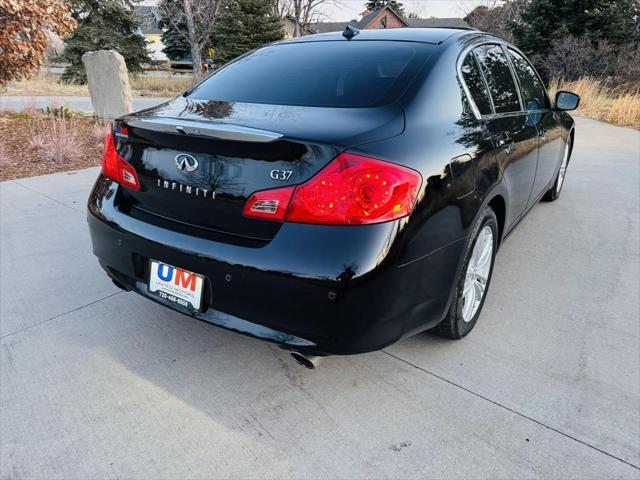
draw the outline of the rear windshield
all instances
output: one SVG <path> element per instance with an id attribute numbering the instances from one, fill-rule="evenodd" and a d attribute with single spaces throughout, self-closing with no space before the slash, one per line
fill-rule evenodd
<path id="1" fill-rule="evenodd" d="M 383 105 L 394 101 L 401 95 L 432 52 L 434 45 L 406 42 L 374 41 L 336 41 L 332 42 L 309 42 L 275 45 L 262 48 L 216 72 L 193 90 L 187 97 L 193 99 L 287 105 L 328 107 L 369 107 Z"/>

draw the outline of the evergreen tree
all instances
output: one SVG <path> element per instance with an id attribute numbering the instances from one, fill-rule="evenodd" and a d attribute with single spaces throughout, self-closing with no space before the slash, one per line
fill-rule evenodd
<path id="1" fill-rule="evenodd" d="M 161 36 L 161 40 L 164 46 L 162 51 L 169 59 L 174 60 L 184 57 L 187 57 L 191 55 L 190 47 L 189 43 L 185 37 L 173 27 L 172 23 L 163 19 L 159 23 L 159 27 L 163 29 L 163 32 Z"/>
<path id="2" fill-rule="evenodd" d="M 225 63 L 247 52 L 264 44 L 283 39 L 283 32 L 281 20 L 272 14 L 272 4 L 270 0 L 224 0 L 221 13 L 215 24 L 213 37 L 216 50 L 216 63 Z"/>
<path id="3" fill-rule="evenodd" d="M 142 64 L 151 62 L 145 39 L 140 33 L 140 22 L 134 13 L 131 0 L 73 0 L 72 5 L 72 14 L 78 23 L 78 28 L 65 40 L 65 49 L 60 59 L 71 64 L 65 70 L 62 76 L 62 81 L 86 83 L 86 75 L 81 59 L 84 52 L 108 49 L 116 50 L 122 55 L 130 72 L 142 72 Z"/>
<path id="4" fill-rule="evenodd" d="M 366 9 L 372 12 L 380 9 L 386 6 L 390 7 L 392 9 L 401 16 L 404 16 L 404 8 L 402 3 L 396 0 L 368 0 L 366 4 Z"/>
<path id="5" fill-rule="evenodd" d="M 522 21 L 512 25 L 512 29 L 517 45 L 528 54 L 545 54 L 549 52 L 553 42 L 566 37 L 587 37 L 594 43 L 604 40 L 614 45 L 625 45 L 638 41 L 638 31 L 635 25 L 634 15 L 638 15 L 638 0 L 534 0 L 526 2 L 521 14 Z"/>

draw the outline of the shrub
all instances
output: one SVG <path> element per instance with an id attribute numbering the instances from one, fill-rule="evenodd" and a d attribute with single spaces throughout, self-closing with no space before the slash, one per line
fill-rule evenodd
<path id="1" fill-rule="evenodd" d="M 531 58 L 548 78 L 562 78 L 568 81 L 574 81 L 584 77 L 594 77 L 601 78 L 609 76 L 614 73 L 616 61 L 614 49 L 604 40 L 593 44 L 588 37 L 577 37 L 569 36 L 552 42 L 552 48 L 546 56 L 536 55 Z"/>
<path id="2" fill-rule="evenodd" d="M 112 132 L 112 123 L 108 121 L 104 121 L 98 120 L 94 128 L 94 134 L 97 139 L 102 140 L 109 134 Z"/>
<path id="3" fill-rule="evenodd" d="M 28 77 L 42 65 L 49 44 L 50 32 L 54 32 L 61 36 L 68 34 L 76 27 L 76 21 L 69 16 L 69 7 L 66 2 L 59 0 L 22 0 L 18 1 L 6 0 L 0 0 L 0 85 L 5 85 L 10 81 Z"/>
<path id="4" fill-rule="evenodd" d="M 66 119 L 70 119 L 74 118 L 78 116 L 84 116 L 84 113 L 80 111 L 77 111 L 67 105 L 62 105 L 58 106 L 47 106 L 44 112 L 46 116 L 57 118 Z"/>
<path id="5" fill-rule="evenodd" d="M 34 151 L 43 161 L 51 161 L 59 164 L 64 163 L 72 162 L 76 160 L 80 157 L 80 148 L 76 126 L 74 120 L 67 120 L 63 118 L 49 117 L 42 118 L 33 120 L 29 127 L 31 133 L 28 143 L 28 147 Z M 39 126 L 36 122 L 40 122 Z"/>

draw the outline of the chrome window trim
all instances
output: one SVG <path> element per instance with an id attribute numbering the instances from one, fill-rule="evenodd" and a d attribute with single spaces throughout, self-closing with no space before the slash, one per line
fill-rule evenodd
<path id="1" fill-rule="evenodd" d="M 506 46 L 503 44 L 498 44 L 504 56 L 507 61 L 514 85 L 516 89 L 521 111 L 526 111 L 522 96 L 519 80 L 516 74 L 515 69 L 508 54 Z"/>
<path id="2" fill-rule="evenodd" d="M 486 115 L 495 115 L 496 113 L 495 105 L 489 87 L 487 80 L 482 70 L 482 66 L 478 58 L 473 49 L 469 53 L 473 58 L 474 62 L 477 67 L 484 86 L 486 90 L 488 96 L 491 109 L 491 114 Z"/>
<path id="3" fill-rule="evenodd" d="M 523 52 L 516 47 L 512 45 L 505 45 L 508 55 L 508 50 L 512 50 L 520 55 L 525 61 L 533 71 L 541 85 L 542 85 L 543 91 L 546 97 L 547 103 L 549 106 L 548 108 L 532 110 L 527 110 L 530 112 L 547 112 L 551 111 L 551 107 L 552 103 L 547 89 L 545 84 L 537 71 Z M 520 80 L 516 73 L 516 77 L 518 80 L 518 85 L 521 90 Z M 510 57 L 508 56 L 510 63 L 512 63 Z"/>
<path id="4" fill-rule="evenodd" d="M 506 50 L 510 48 L 519 53 L 530 64 L 529 60 L 526 57 L 518 48 L 508 43 L 497 38 L 492 38 L 475 42 L 465 47 L 458 56 L 456 67 L 458 79 L 462 86 L 473 113 L 476 120 L 488 120 L 513 116 L 526 115 L 532 113 L 545 113 L 551 111 L 551 108 L 544 109 L 528 110 L 524 108 L 520 87 L 519 79 L 515 73 L 509 56 Z M 520 106 L 522 110 L 516 111 L 496 113 L 491 93 L 488 88 L 485 75 L 473 50 L 484 45 L 493 45 L 501 47 L 507 59 L 512 77 L 517 91 Z M 461 68 L 464 61 L 469 54 L 474 55 L 474 60 L 478 66 L 490 99 L 492 110 L 491 114 L 482 115 L 477 106 L 464 79 Z M 537 71 L 532 67 L 536 75 L 541 82 L 550 105 L 551 105 L 550 99 L 548 92 Z"/>
<path id="5" fill-rule="evenodd" d="M 458 80 L 462 86 L 469 104 L 476 120 L 481 120 L 483 117 L 476 104 L 464 79 L 461 68 L 464 61 L 469 54 L 473 54 L 473 49 L 477 45 L 472 45 L 462 50 L 456 61 L 457 62 L 456 67 Z M 492 113 L 495 112 L 490 94 L 487 88 L 487 92 L 489 96 L 492 110 Z M 481 76 L 486 88 L 486 82 L 481 70 L 480 71 Z M 478 64 L 474 54 L 473 56 L 475 64 Z"/>

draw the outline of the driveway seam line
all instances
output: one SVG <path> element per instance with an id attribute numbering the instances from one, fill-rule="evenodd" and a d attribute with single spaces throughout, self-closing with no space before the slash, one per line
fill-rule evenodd
<path id="1" fill-rule="evenodd" d="M 640 470 L 640 467 L 626 460 L 570 435 L 544 423 L 487 397 L 468 388 L 454 382 L 423 368 L 385 350 L 382 350 L 383 353 L 427 374 L 486 401 L 525 419 L 554 432 L 601 453 L 609 457 L 628 465 L 636 470 Z"/>
<path id="2" fill-rule="evenodd" d="M 71 313 L 75 312 L 119 294 L 124 292 L 119 291 L 96 300 L 80 306 L 65 312 L 60 313 L 55 315 L 54 316 L 14 332 L 6 334 L 0 337 L 0 341 L 6 338 L 23 332 L 41 325 Z"/>
<path id="3" fill-rule="evenodd" d="M 44 193 L 34 189 L 24 184 L 17 180 L 14 180 L 14 182 L 22 187 L 40 195 L 52 201 L 62 205 L 77 212 L 82 213 L 83 213 L 83 211 L 75 208 L 63 202 Z"/>

